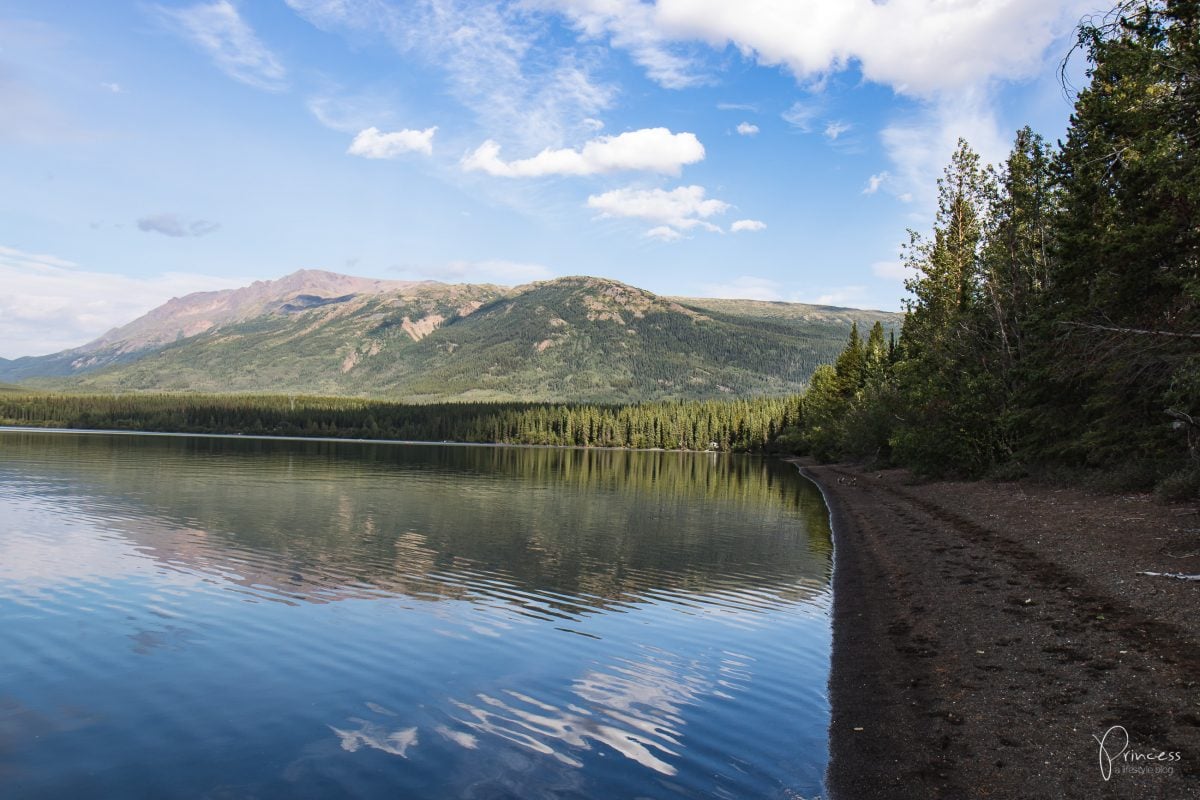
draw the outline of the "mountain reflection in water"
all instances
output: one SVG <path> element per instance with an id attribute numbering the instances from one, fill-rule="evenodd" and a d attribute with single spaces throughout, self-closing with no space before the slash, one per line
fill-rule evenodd
<path id="1" fill-rule="evenodd" d="M 0 612 L 17 612 L 1 625 L 21 649 L 0 706 L 18 708 L 0 724 L 0 794 L 11 781 L 32 796 L 155 788 L 155 796 L 507 796 L 762 796 L 818 793 L 824 764 L 830 551 L 827 511 L 815 489 L 784 464 L 728 455 L 0 432 Z M 61 726 L 46 721 L 67 706 L 85 710 Z M 35 717 L 48 733 L 35 741 L 24 736 Z M 53 676 L 44 664 L 67 664 Z"/>

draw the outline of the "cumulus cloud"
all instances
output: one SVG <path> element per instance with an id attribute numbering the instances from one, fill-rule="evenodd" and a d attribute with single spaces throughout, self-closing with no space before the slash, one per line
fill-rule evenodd
<path id="1" fill-rule="evenodd" d="M 228 0 L 218 0 L 212 3 L 204 3 L 182 8 L 156 7 L 159 16 L 178 33 L 208 54 L 216 66 L 232 78 L 248 85 L 268 91 L 280 91 L 286 88 L 286 70 L 276 57 L 261 41 L 250 26 L 241 18 L 236 7 Z"/>
<path id="2" fill-rule="evenodd" d="M 708 297 L 757 300 L 764 301 L 779 301 L 783 299 L 778 281 L 752 276 L 739 276 L 727 282 L 702 284 L 699 296 Z"/>
<path id="3" fill-rule="evenodd" d="M 220 227 L 219 223 L 203 220 L 188 220 L 176 214 L 170 213 L 160 213 L 141 217 L 136 222 L 138 229 L 144 232 L 155 232 L 172 238 L 193 237 L 201 237 L 217 231 Z"/>
<path id="4" fill-rule="evenodd" d="M 866 187 L 862 190 L 862 194 L 869 195 L 875 194 L 883 185 L 889 181 L 890 175 L 886 170 L 869 177 Z"/>
<path id="5" fill-rule="evenodd" d="M 602 217 L 611 217 L 643 219 L 674 230 L 678 232 L 698 227 L 717 232 L 721 229 L 706 220 L 710 217 L 724 213 L 730 207 L 728 203 L 712 198 L 706 198 L 706 188 L 696 185 L 678 187 L 672 190 L 655 189 L 623 188 L 588 197 L 587 206 L 600 212 Z M 655 234 L 657 238 L 666 238 L 662 232 Z"/>
<path id="6" fill-rule="evenodd" d="M 866 80 L 886 85 L 901 93 L 924 97 L 983 83 L 995 78 L 1015 79 L 1031 76 L 1040 66 L 1047 46 L 1071 29 L 1081 14 L 1094 8 L 1092 0 L 1067 0 L 1058 4 L 1039 0 L 1009 0 L 1005 2 L 946 2 L 942 0 L 891 0 L 885 4 L 869 0 L 794 0 L 785 4 L 772 0 L 745 0 L 736 4 L 721 0 L 657 0 L 653 12 L 630 21 L 651 26 L 661 40 L 699 40 L 719 49 L 731 45 L 763 66 L 786 66 L 798 79 L 815 79 L 857 65 Z M 560 0 L 559 5 L 572 9 L 591 3 L 586 0 Z"/>
<path id="7" fill-rule="evenodd" d="M 1094 0 L 1064 0 L 1050 4 L 1041 0 L 837 0 L 747 1 L 734 4 L 721 0 L 540 0 L 542 6 L 555 7 L 574 19 L 600 5 L 610 9 L 610 17 L 592 14 L 593 26 L 605 26 L 614 34 L 619 24 L 623 34 L 610 40 L 617 48 L 629 41 L 653 41 L 660 49 L 678 43 L 702 43 L 718 52 L 731 47 L 759 65 L 784 67 L 814 95 L 788 109 L 781 115 L 796 129 L 807 133 L 824 129 L 834 141 L 845 131 L 821 125 L 821 90 L 830 77 L 847 71 L 918 101 L 920 110 L 910 119 L 889 125 L 884 144 L 896 160 L 893 174 L 897 196 L 911 195 L 925 208 L 929 195 L 920 188 L 931 185 L 951 148 L 944 147 L 948 122 L 956 116 L 967 125 L 952 132 L 952 139 L 963 133 L 988 157 L 999 128 L 982 128 L 979 113 L 962 114 L 962 97 L 993 94 L 1001 83 L 1022 80 L 1043 73 L 1048 53 L 1055 55 L 1081 15 L 1095 10 Z M 611 22 L 631 4 L 638 6 L 635 13 Z M 647 29 L 634 37 L 631 25 Z M 937 150 L 936 160 L 925 156 L 928 150 Z"/>
<path id="8" fill-rule="evenodd" d="M 647 231 L 644 235 L 647 238 L 657 239 L 663 241 L 676 241 L 683 238 L 683 234 L 673 228 L 666 226 L 657 226 Z"/>
<path id="9" fill-rule="evenodd" d="M 500 146 L 490 139 L 463 159 L 462 166 L 469 171 L 482 171 L 494 176 L 509 177 L 540 177 L 550 175 L 582 176 L 621 171 L 645 171 L 676 175 L 680 173 L 682 166 L 704 160 L 705 149 L 696 136 L 691 132 L 673 133 L 665 128 L 651 128 L 627 132 L 614 136 L 602 136 L 589 141 L 580 149 L 544 149 L 534 157 L 505 163 L 499 156 Z"/>
<path id="10" fill-rule="evenodd" d="M 429 156 L 433 153 L 432 140 L 437 130 L 436 126 L 421 130 L 406 129 L 388 133 L 381 132 L 377 127 L 370 127 L 360 131 L 356 136 L 347 150 L 347 154 L 373 159 L 392 159 L 409 152 L 419 152 Z"/>
<path id="11" fill-rule="evenodd" d="M 765 230 L 768 226 L 763 222 L 758 220 L 746 219 L 734 221 L 730 227 L 730 231 L 735 233 L 740 232 L 755 232 Z"/>
<path id="12" fill-rule="evenodd" d="M 83 270 L 71 262 L 49 255 L 32 253 L 0 245 L 0 282 L 6 289 L 0 293 L 0 357 L 10 358 L 51 353 L 83 345 L 115 327 L 129 322 L 170 299 L 193 292 L 232 288 L 247 283 L 250 279 L 222 278 L 186 273 L 170 273 L 146 277 L 134 277 Z"/>
<path id="13" fill-rule="evenodd" d="M 542 264 L 501 259 L 485 259 L 483 260 L 456 260 L 434 265 L 419 266 L 409 265 L 394 268 L 395 271 L 410 279 L 436 280 L 451 283 L 496 283 L 504 285 L 510 285 L 548 279 L 555 276 L 555 272 L 548 267 Z"/>
<path id="14" fill-rule="evenodd" d="M 744 136 L 752 136 L 757 134 L 760 130 L 758 126 L 748 122 L 742 121 L 736 128 L 737 134 Z"/>

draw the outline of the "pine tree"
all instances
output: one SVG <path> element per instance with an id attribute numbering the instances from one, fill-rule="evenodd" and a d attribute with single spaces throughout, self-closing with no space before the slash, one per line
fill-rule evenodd
<path id="1" fill-rule="evenodd" d="M 1060 402 L 1052 402 L 1039 430 L 1049 443 L 1034 453 L 1100 464 L 1125 463 L 1131 456 L 1147 462 L 1186 448 L 1186 438 L 1172 427 L 1172 413 L 1195 419 L 1200 408 L 1200 306 L 1200 26 L 1200 3 L 1169 0 L 1120 4 L 1106 20 L 1080 27 L 1079 46 L 1089 59 L 1091 84 L 1078 95 L 1068 134 L 1057 166 L 1063 194 L 1052 294 L 1044 311 L 1045 331 L 1038 361 Z"/>

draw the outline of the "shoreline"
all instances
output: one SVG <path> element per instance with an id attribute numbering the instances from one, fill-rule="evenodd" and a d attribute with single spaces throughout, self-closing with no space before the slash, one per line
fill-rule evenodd
<path id="1" fill-rule="evenodd" d="M 375 439 L 344 437 L 226 433 L 160 431 L 150 431 L 123 429 L 74 428 L 0 425 L 0 433 L 9 432 L 104 435 L 203 438 L 216 438 L 246 440 L 404 445 L 543 449 L 597 451 L 612 451 L 753 456 L 764 458 L 773 457 L 774 454 L 750 451 L 677 449 L 573 445 L 531 444 L 495 442 L 469 442 L 446 440 Z"/>
<path id="2" fill-rule="evenodd" d="M 830 755 L 826 784 L 833 800 L 884 798 L 1091 798 L 1095 797 L 1200 798 L 1200 583 L 1139 574 L 1143 571 L 1200 573 L 1200 505 L 1159 505 L 1146 495 L 1110 495 L 1013 483 L 965 482 L 914 483 L 905 470 L 872 471 L 792 460 L 826 497 L 834 535 Z M 1100 739 L 1107 741 L 1109 780 L 1102 775 Z M 1117 728 L 1129 734 L 1124 754 Z"/>

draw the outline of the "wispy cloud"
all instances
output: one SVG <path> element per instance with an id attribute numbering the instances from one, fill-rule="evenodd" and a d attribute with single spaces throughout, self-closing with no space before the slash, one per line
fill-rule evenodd
<path id="1" fill-rule="evenodd" d="M 139 218 L 136 222 L 138 229 L 144 232 L 158 233 L 172 238 L 193 237 L 202 237 L 217 231 L 220 227 L 220 223 L 203 220 L 188 220 L 174 213 L 158 213 Z"/>
<path id="2" fill-rule="evenodd" d="M 119 83 L 113 82 L 101 82 L 99 86 L 109 92 L 115 94 L 119 94 L 126 93 L 124 89 Z"/>
<path id="3" fill-rule="evenodd" d="M 417 56 L 444 75 L 449 92 L 476 115 L 478 126 L 507 145 L 514 144 L 527 148 L 560 147 L 564 142 L 592 133 L 597 115 L 613 103 L 617 89 L 597 77 L 596 54 L 587 48 L 561 47 L 546 31 L 546 21 L 533 5 L 524 3 L 475 3 L 457 0 L 285 0 L 295 12 L 321 30 L 344 33 L 356 39 L 380 38 L 405 56 Z"/>
<path id="4" fill-rule="evenodd" d="M 936 197 L 936 179 L 951 156 L 960 137 L 966 138 L 986 163 L 996 163 L 1003 159 L 1010 146 L 1009 134 L 1002 129 L 986 89 L 960 94 L 914 112 L 911 116 L 888 125 L 880 134 L 884 148 L 892 163 L 887 185 L 901 200 L 912 201 L 923 213 L 932 211 Z"/>
<path id="5" fill-rule="evenodd" d="M 885 184 L 890 180 L 890 173 L 886 171 L 871 175 L 868 179 L 866 187 L 862 190 L 862 194 L 867 195 L 873 195 Z"/>
<path id="6" fill-rule="evenodd" d="M 0 357 L 10 358 L 51 353 L 85 344 L 114 327 L 127 323 L 171 298 L 193 292 L 235 287 L 249 280 L 224 278 L 184 273 L 169 273 L 147 277 L 134 277 L 83 270 L 71 262 L 49 255 L 32 253 L 0 245 L 0 281 L 6 288 L 0 295 Z"/>
<path id="7" fill-rule="evenodd" d="M 743 232 L 757 232 L 767 229 L 767 224 L 761 221 L 750 219 L 742 219 L 731 223 L 730 231 L 734 233 Z"/>
<path id="8" fill-rule="evenodd" d="M 739 276 L 730 281 L 721 283 L 707 283 L 701 285 L 700 296 L 705 297 L 758 300 L 763 301 L 778 301 L 783 299 L 780 283 L 770 279 L 752 276 Z"/>
<path id="9" fill-rule="evenodd" d="M 407 265 L 392 269 L 407 278 L 433 280 L 454 283 L 462 282 L 510 285 L 549 279 L 555 276 L 555 271 L 542 264 L 501 259 L 486 259 L 482 260 L 455 260 L 439 264 L 422 266 Z"/>
<path id="10" fill-rule="evenodd" d="M 853 125 L 840 121 L 835 120 L 827 122 L 824 131 L 824 136 L 832 141 L 837 140 L 842 134 L 852 129 Z"/>
<path id="11" fill-rule="evenodd" d="M 646 220 L 677 231 L 683 231 L 698 227 L 718 233 L 721 229 L 707 220 L 711 217 L 724 213 L 729 208 L 729 204 L 714 198 L 707 198 L 705 187 L 695 185 L 678 187 L 672 190 L 655 189 L 623 188 L 588 197 L 587 206 L 600 212 L 603 217 L 633 218 Z M 666 238 L 660 231 L 656 238 Z"/>
<path id="12" fill-rule="evenodd" d="M 253 87 L 268 91 L 281 91 L 286 88 L 287 71 L 274 54 L 266 47 L 253 30 L 241 17 L 236 7 L 228 0 L 218 0 L 212 3 L 204 3 L 182 8 L 155 7 L 158 15 L 176 32 L 208 54 L 216 66 L 232 78 Z"/>
<path id="13" fill-rule="evenodd" d="M 736 131 L 739 135 L 746 136 L 754 136 L 760 132 L 759 126 L 743 121 L 736 126 Z"/>
<path id="14" fill-rule="evenodd" d="M 406 129 L 388 133 L 381 132 L 378 128 L 370 127 L 359 132 L 347 150 L 347 154 L 359 156 L 370 159 L 392 159 L 409 152 L 416 152 L 431 155 L 433 151 L 432 141 L 437 130 L 436 126 L 421 130 Z"/>
<path id="15" fill-rule="evenodd" d="M 462 160 L 463 168 L 469 171 L 482 171 L 494 176 L 509 177 L 538 177 L 550 175 L 567 175 L 580 176 L 622 171 L 645 171 L 673 175 L 680 174 L 682 166 L 704 160 L 705 149 L 696 136 L 691 132 L 673 133 L 664 127 L 626 132 L 616 136 L 603 136 L 589 141 L 580 149 L 545 149 L 532 158 L 505 162 L 499 157 L 500 145 L 490 139 Z"/>
<path id="16" fill-rule="evenodd" d="M 861 302 L 865 294 L 865 287 L 860 285 L 851 285 L 849 286 L 834 287 L 818 290 L 813 294 L 802 293 L 793 301 L 829 306 L 852 307 L 856 304 Z"/>
<path id="17" fill-rule="evenodd" d="M 822 111 L 820 105 L 810 102 L 796 101 L 780 115 L 783 120 L 796 129 L 804 133 L 811 133 Z"/>
<path id="18" fill-rule="evenodd" d="M 901 282 L 911 275 L 901 262 L 897 261 L 880 261 L 872 264 L 871 269 L 873 275 L 884 280 Z"/>
<path id="19" fill-rule="evenodd" d="M 668 89 L 681 89 L 709 82 L 693 49 L 679 42 L 672 42 L 670 35 L 656 24 L 657 7 L 638 0 L 526 0 L 530 6 L 559 12 L 567 16 L 585 39 L 599 39 L 607 36 L 612 46 L 626 50 L 651 80 Z"/>

